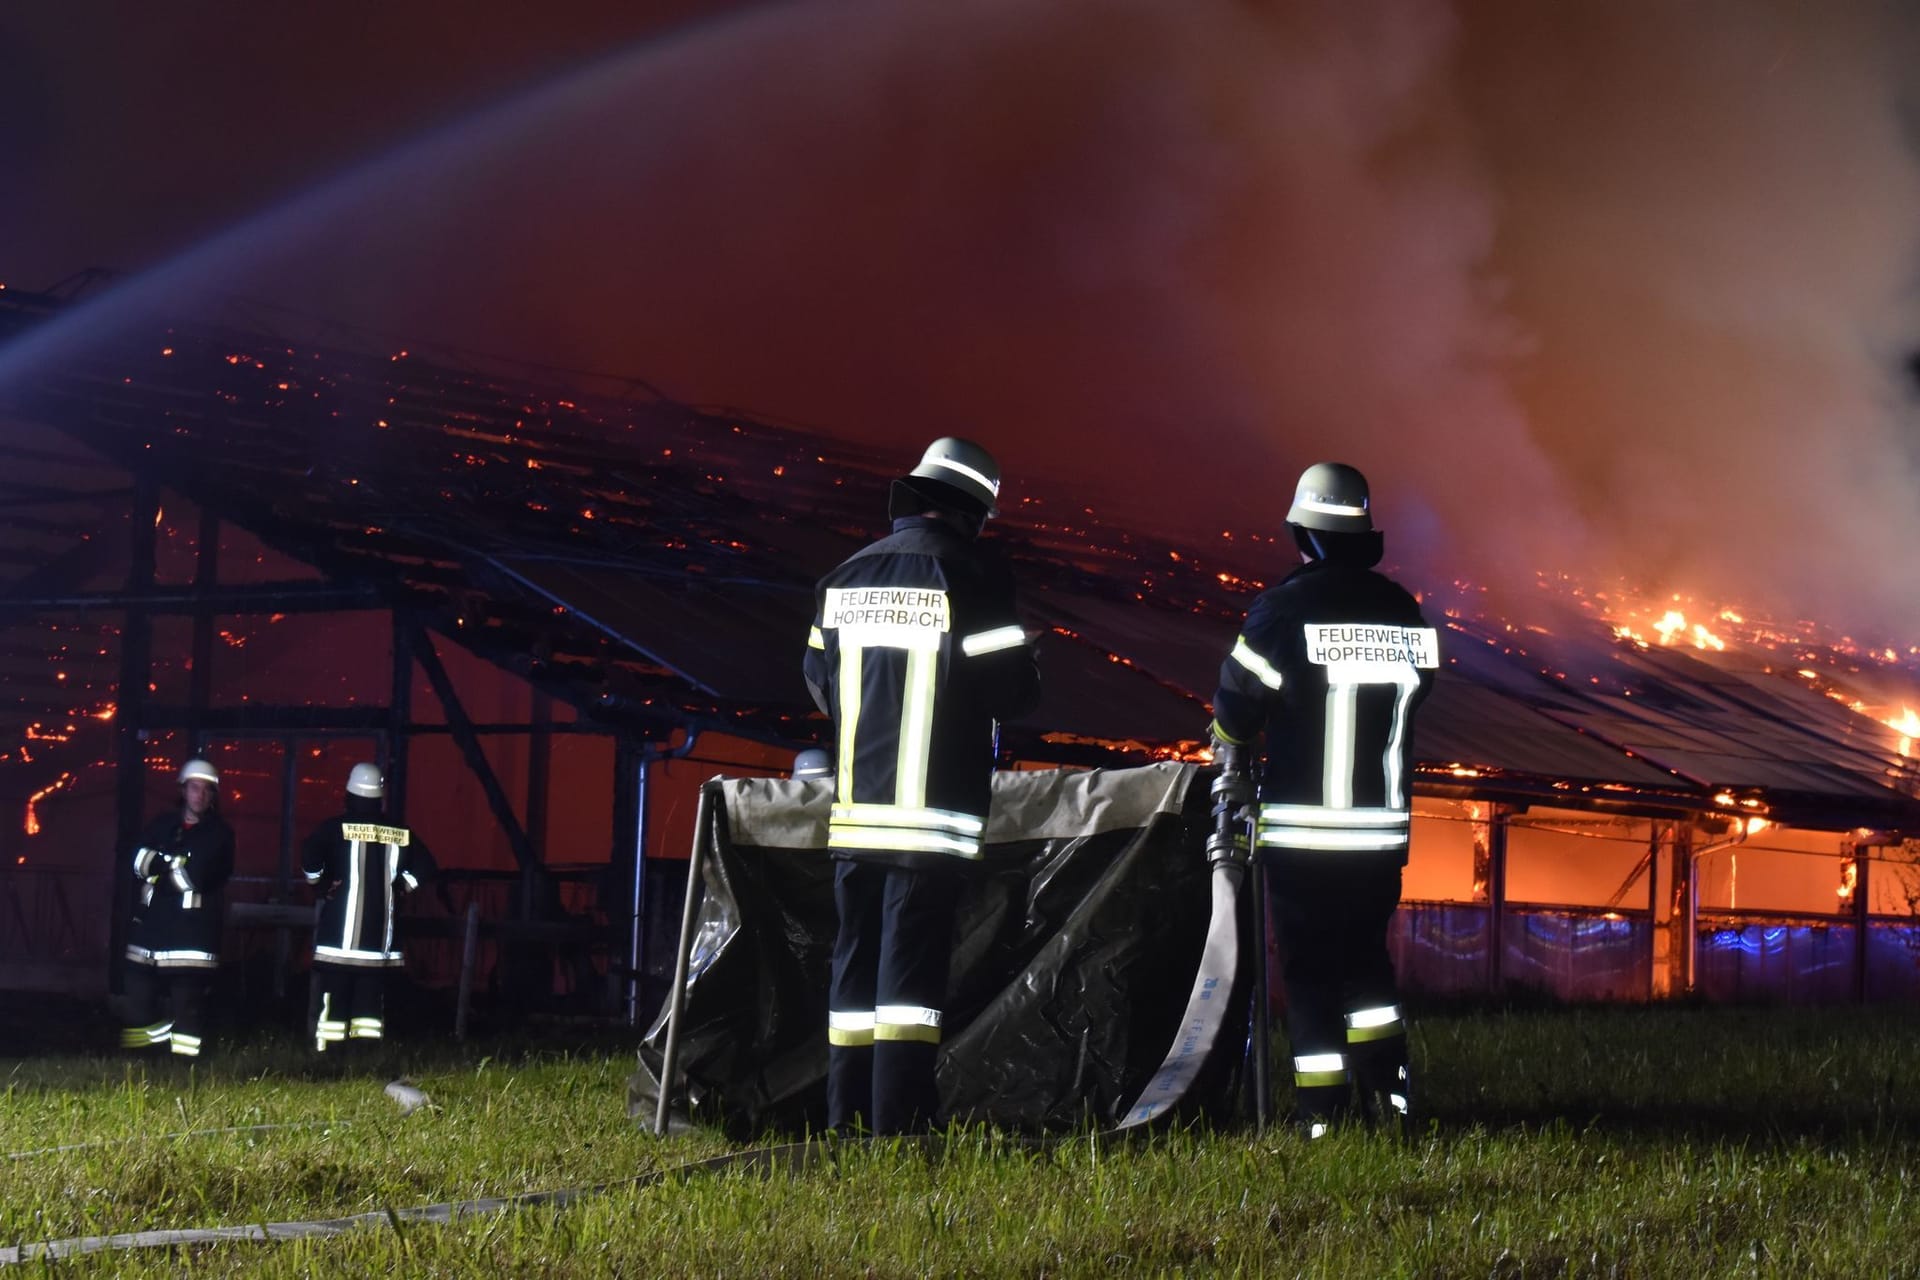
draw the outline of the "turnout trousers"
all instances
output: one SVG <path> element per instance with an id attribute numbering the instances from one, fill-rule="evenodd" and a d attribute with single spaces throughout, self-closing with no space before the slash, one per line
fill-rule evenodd
<path id="1" fill-rule="evenodd" d="M 1354 1113 L 1356 1093 L 1361 1119 L 1407 1130 L 1410 1112 L 1407 1036 L 1392 961 L 1387 948 L 1387 931 L 1400 897 L 1402 870 L 1396 865 L 1341 860 L 1338 854 L 1315 863 L 1274 860 L 1266 868 L 1272 914 L 1284 956 L 1287 1031 L 1293 1062 L 1296 1123 L 1313 1137 Z"/>
<path id="2" fill-rule="evenodd" d="M 938 1104 L 935 1070 L 940 1044 L 959 880 L 957 875 L 844 860 L 836 865 L 835 892 L 838 921 L 829 995 L 828 1121 L 840 1133 L 866 1130 L 879 1136 L 924 1131 L 932 1126 Z"/>
<path id="3" fill-rule="evenodd" d="M 164 1045 L 175 1055 L 190 1058 L 200 1057 L 203 1044 L 206 990 L 215 974 L 211 968 L 162 966 L 130 961 L 124 970 L 125 992 L 131 1024 L 121 1030 L 121 1047 L 139 1050 Z"/>
<path id="4" fill-rule="evenodd" d="M 384 1038 L 383 1002 L 387 969 L 377 967 L 340 965 L 317 961 L 314 965 L 314 978 L 320 994 L 315 1029 L 315 1050 L 320 1052 L 351 1039 L 363 1042 L 378 1042 Z"/>

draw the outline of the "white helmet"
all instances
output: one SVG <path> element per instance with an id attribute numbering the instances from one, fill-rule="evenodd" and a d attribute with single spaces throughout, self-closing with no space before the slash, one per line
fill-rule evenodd
<path id="1" fill-rule="evenodd" d="M 792 779 L 803 780 L 829 777 L 834 773 L 832 757 L 822 748 L 808 748 L 800 751 L 795 756 L 790 775 Z"/>
<path id="2" fill-rule="evenodd" d="M 1369 488 L 1364 475 L 1354 467 L 1339 463 L 1317 463 L 1307 468 L 1300 477 L 1292 506 L 1286 517 L 1287 523 L 1308 529 L 1332 533 L 1364 533 L 1372 531 Z"/>
<path id="3" fill-rule="evenodd" d="M 381 771 L 375 763 L 364 762 L 353 765 L 345 788 L 349 794 L 370 799 L 380 799 L 384 797 L 384 779 Z"/>
<path id="4" fill-rule="evenodd" d="M 984 518 L 995 514 L 1001 483 L 1000 467 L 990 452 L 974 442 L 955 437 L 942 437 L 930 443 L 917 466 L 906 476 L 896 481 L 890 497 L 889 514 L 893 519 L 913 513 L 915 507 L 930 501 L 942 507 L 961 506 Z"/>
<path id="5" fill-rule="evenodd" d="M 220 776 L 216 768 L 207 760 L 196 757 L 185 762 L 178 774 L 178 784 L 183 786 L 190 781 L 197 780 L 202 781 L 216 788 L 220 785 Z"/>

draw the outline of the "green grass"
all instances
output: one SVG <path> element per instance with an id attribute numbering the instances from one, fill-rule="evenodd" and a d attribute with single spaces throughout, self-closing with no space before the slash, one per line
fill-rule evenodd
<path id="1" fill-rule="evenodd" d="M 322 1240 L 93 1255 L 70 1265 L 114 1273 L 639 1275 L 1093 1275 L 1111 1272 L 1449 1276 L 1646 1275 L 1918 1275 L 1920 1264 L 1920 1017 L 1897 1010 L 1737 1010 L 1671 1008 L 1431 1012 L 1416 1024 L 1416 1074 L 1432 1130 L 1409 1150 L 1361 1132 L 1309 1144 L 1284 1133 L 1176 1133 L 1117 1148 L 1082 1137 L 1039 1151 L 981 1132 L 954 1134 L 938 1157 L 885 1145 L 843 1148 L 794 1175 L 709 1174 L 636 1187 L 630 1179 L 725 1150 L 710 1133 L 654 1140 L 623 1115 L 630 1054 L 617 1048 L 462 1059 L 452 1049 L 414 1049 L 408 1069 L 442 1109 L 401 1117 L 379 1079 L 302 1079 L 294 1051 L 259 1046 L 191 1071 L 86 1056 L 0 1061 L 0 1152 L 107 1139 L 110 1144 L 0 1164 L 0 1241 L 340 1215 L 452 1199 L 601 1183 L 624 1184 L 569 1208 L 535 1207 L 443 1225 L 398 1224 Z M 322 1127 L 188 1138 L 162 1136 L 186 1129 L 320 1120 Z"/>

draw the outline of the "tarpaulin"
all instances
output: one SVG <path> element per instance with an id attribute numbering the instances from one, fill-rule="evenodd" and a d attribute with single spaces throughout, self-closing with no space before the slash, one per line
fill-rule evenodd
<path id="1" fill-rule="evenodd" d="M 996 775 L 983 859 L 961 879 L 951 983 L 937 1079 L 946 1115 L 1033 1130 L 1118 1121 L 1166 1056 L 1194 984 L 1212 904 L 1205 840 L 1209 813 L 1204 780 L 1192 764 L 1166 763 L 1125 770 L 1008 772 Z M 723 1121 L 737 1133 L 820 1125 L 824 1119 L 828 964 L 835 930 L 831 857 L 825 852 L 829 782 L 750 779 L 718 781 L 713 823 L 702 837 L 707 889 L 695 923 L 678 1060 L 694 1118 Z M 1189 1108 L 1219 1109 L 1231 1095 L 1246 1034 L 1244 1000 L 1232 999 L 1235 1014 L 1196 1084 Z M 642 1043 L 640 1090 L 656 1088 L 666 1037 L 665 1011 Z"/>

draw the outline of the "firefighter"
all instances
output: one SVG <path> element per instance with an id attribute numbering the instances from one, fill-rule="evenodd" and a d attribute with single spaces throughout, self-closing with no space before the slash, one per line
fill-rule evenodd
<path id="1" fill-rule="evenodd" d="M 828 1119 L 836 1133 L 904 1134 L 929 1128 L 936 1110 L 935 1065 L 941 1040 L 958 877 L 982 857 L 998 721 L 1026 713 L 1038 701 L 1039 677 L 1033 645 L 1017 620 L 1012 575 L 975 540 L 994 509 L 1000 484 L 998 465 L 988 451 L 965 439 L 941 438 L 889 492 L 890 534 L 855 554 L 821 579 L 803 667 L 809 691 L 835 728 L 834 797 L 828 827 L 838 920 L 829 994 Z"/>
<path id="2" fill-rule="evenodd" d="M 218 965 L 223 918 L 222 890 L 234 867 L 234 832 L 218 811 L 220 774 L 208 760 L 188 759 L 177 775 L 182 800 L 178 809 L 154 820 L 145 828 L 131 857 L 137 900 L 126 949 L 126 987 L 131 1023 L 122 1030 L 122 1047 L 143 1050 L 165 1044 L 175 1056 L 198 1058 L 203 1048 L 206 989 Z"/>
<path id="3" fill-rule="evenodd" d="M 1212 728 L 1217 762 L 1243 805 L 1257 794 L 1252 775 L 1258 740 L 1265 734 L 1265 765 L 1258 782 L 1255 838 L 1285 959 L 1287 1029 L 1293 1060 L 1297 1125 L 1314 1138 L 1357 1110 L 1363 1119 L 1411 1132 L 1406 1026 L 1385 937 L 1400 895 L 1410 829 L 1409 766 L 1414 714 L 1430 688 L 1438 662 L 1438 637 L 1407 590 L 1373 569 L 1384 552 L 1363 474 L 1349 465 L 1320 462 L 1304 471 L 1286 519 L 1304 564 L 1255 599 L 1221 673 Z"/>
<path id="4" fill-rule="evenodd" d="M 320 996 L 314 1035 L 316 1052 L 350 1041 L 377 1043 L 384 1038 L 384 988 L 386 971 L 403 965 L 403 954 L 394 933 L 397 896 L 416 889 L 433 871 L 432 857 L 417 834 L 384 816 L 384 777 L 376 764 L 362 762 L 352 767 L 346 786 L 345 811 L 317 827 L 302 846 L 302 871 L 322 900 L 315 933 L 314 970 Z"/>

